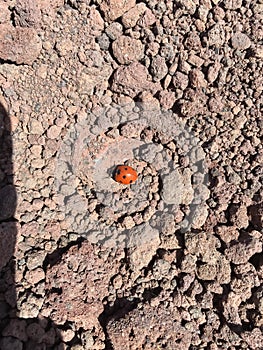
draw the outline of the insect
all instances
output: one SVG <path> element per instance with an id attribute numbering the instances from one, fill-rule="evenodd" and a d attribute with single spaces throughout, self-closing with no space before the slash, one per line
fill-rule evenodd
<path id="1" fill-rule="evenodd" d="M 128 185 L 133 183 L 137 180 L 138 176 L 137 172 L 132 167 L 125 165 L 118 165 L 115 170 L 114 175 L 114 180 L 122 184 Z"/>

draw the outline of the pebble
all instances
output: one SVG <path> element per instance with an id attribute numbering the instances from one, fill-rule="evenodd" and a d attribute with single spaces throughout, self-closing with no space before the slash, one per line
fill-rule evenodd
<path id="1" fill-rule="evenodd" d="M 127 28 L 131 28 L 135 27 L 135 26 L 143 13 L 145 12 L 147 7 L 146 6 L 144 3 L 138 3 L 138 4 L 125 13 L 122 17 L 122 22 L 124 27 Z"/>
<path id="2" fill-rule="evenodd" d="M 121 24 L 117 22 L 112 22 L 105 30 L 106 34 L 108 35 L 111 40 L 115 40 L 122 35 L 123 31 L 123 28 Z"/>
<path id="3" fill-rule="evenodd" d="M 168 71 L 168 67 L 167 67 L 165 58 L 158 55 L 152 59 L 151 67 L 151 71 L 154 81 L 159 81 L 165 77 L 167 75 Z"/>
<path id="4" fill-rule="evenodd" d="M 60 134 L 61 130 L 61 127 L 60 127 L 56 125 L 52 125 L 47 131 L 47 137 L 53 140 L 53 139 L 57 139 Z"/>
<path id="5" fill-rule="evenodd" d="M 113 53 L 118 62 L 122 64 L 127 64 L 131 63 L 135 61 L 139 61 L 143 57 L 144 53 L 144 47 L 141 41 L 123 35 L 119 37 L 113 42 L 112 47 Z"/>
<path id="6" fill-rule="evenodd" d="M 246 50 L 247 49 L 251 46 L 251 42 L 249 38 L 246 34 L 242 33 L 239 32 L 232 35 L 231 40 L 232 45 L 234 49 L 242 50 Z"/>

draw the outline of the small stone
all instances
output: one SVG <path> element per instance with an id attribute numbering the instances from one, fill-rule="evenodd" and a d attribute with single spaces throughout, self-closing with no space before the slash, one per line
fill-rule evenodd
<path id="1" fill-rule="evenodd" d="M 191 217 L 191 223 L 193 228 L 196 229 L 200 229 L 204 224 L 208 216 L 208 211 L 207 206 L 204 202 L 203 204 L 197 206 L 192 210 Z"/>
<path id="2" fill-rule="evenodd" d="M 195 31 L 194 32 L 190 32 L 187 37 L 185 43 L 185 45 L 187 49 L 191 49 L 197 51 L 199 51 L 201 48 L 202 47 L 200 38 L 199 34 Z"/>
<path id="3" fill-rule="evenodd" d="M 15 23 L 16 27 L 20 26 L 21 27 L 35 27 L 35 28 L 39 27 L 39 26 L 41 22 L 41 10 L 37 1 L 35 2 L 29 2 L 26 0 L 18 0 L 15 5 L 14 18 Z"/>
<path id="4" fill-rule="evenodd" d="M 57 139 L 60 134 L 61 130 L 61 127 L 57 126 L 58 125 L 54 125 L 50 127 L 47 132 L 47 137 L 51 139 Z"/>
<path id="5" fill-rule="evenodd" d="M 132 269 L 135 273 L 135 276 L 139 272 L 142 267 L 147 266 L 150 261 L 158 248 L 160 243 L 159 231 L 153 228 L 147 223 L 141 225 L 137 227 L 132 228 L 127 236 L 127 245 L 129 249 L 130 253 L 130 261 Z"/>
<path id="6" fill-rule="evenodd" d="M 242 33 L 238 32 L 240 33 L 236 33 L 232 36 L 231 41 L 232 45 L 234 49 L 242 50 L 246 50 L 247 49 L 251 46 L 251 42 L 249 38 L 246 34 Z"/>
<path id="7" fill-rule="evenodd" d="M 156 21 L 156 17 L 155 16 L 151 10 L 147 8 L 143 15 L 140 18 L 137 23 L 139 25 L 144 28 L 146 28 L 153 25 Z"/>
<path id="8" fill-rule="evenodd" d="M 230 218 L 231 223 L 236 227 L 240 229 L 241 228 L 246 228 L 249 224 L 249 219 L 247 211 L 247 207 L 244 205 L 232 205 L 229 210 Z"/>
<path id="9" fill-rule="evenodd" d="M 38 159 L 32 159 L 31 162 L 31 166 L 34 168 L 39 169 L 43 168 L 45 164 L 45 160 L 40 158 L 36 158 Z"/>
<path id="10" fill-rule="evenodd" d="M 36 72 L 36 75 L 42 79 L 44 79 L 42 80 L 46 79 L 47 76 L 48 66 L 47 64 L 41 64 L 38 68 Z"/>
<path id="11" fill-rule="evenodd" d="M 216 231 L 217 233 L 224 242 L 227 243 L 231 242 L 232 240 L 234 241 L 238 239 L 239 233 L 239 232 L 236 227 L 232 226 L 218 226 L 216 229 Z"/>
<path id="12" fill-rule="evenodd" d="M 22 318 L 34 318 L 38 317 L 39 312 L 43 304 L 43 298 L 34 296 L 35 295 L 30 295 L 24 303 L 20 306 L 17 308 L 19 309 L 18 316 Z"/>
<path id="13" fill-rule="evenodd" d="M 98 37 L 104 29 L 104 24 L 105 26 L 104 20 L 101 15 L 99 11 L 97 10 L 95 5 L 92 5 L 89 10 L 89 14 L 87 23 L 87 27 L 86 28 L 91 32 L 89 33 L 95 37 Z"/>
<path id="14" fill-rule="evenodd" d="M 107 34 L 104 33 L 98 37 L 97 38 L 97 43 L 98 43 L 100 48 L 103 50 L 108 50 L 110 45 L 109 36 L 108 38 Z"/>
<path id="15" fill-rule="evenodd" d="M 117 22 L 112 22 L 105 30 L 106 34 L 108 35 L 110 39 L 115 40 L 122 35 L 123 31 L 123 28 L 121 24 Z"/>
<path id="16" fill-rule="evenodd" d="M 207 74 L 207 79 L 209 83 L 213 83 L 217 78 L 220 70 L 221 69 L 221 65 L 220 62 L 216 61 L 215 62 L 215 63 L 209 66 Z"/>
<path id="17" fill-rule="evenodd" d="M 214 280 L 216 276 L 217 272 L 217 269 L 215 265 L 209 264 L 203 264 L 205 265 L 201 265 L 197 268 L 197 272 L 198 278 L 200 278 L 202 280 Z"/>
<path id="18" fill-rule="evenodd" d="M 193 194 L 194 192 L 191 186 L 191 173 L 183 175 L 176 169 L 167 174 L 162 177 L 162 186 L 161 197 L 165 203 L 178 205 L 183 204 L 190 204 L 193 198 Z"/>
<path id="19" fill-rule="evenodd" d="M 73 105 L 71 107 L 70 105 L 67 109 L 67 114 L 70 116 L 75 115 L 77 113 L 78 109 L 78 107 Z"/>
<path id="20" fill-rule="evenodd" d="M 74 338 L 75 334 L 75 332 L 71 329 L 66 329 L 68 330 L 63 330 L 60 332 L 62 340 L 65 342 L 69 342 L 70 341 Z"/>
<path id="21" fill-rule="evenodd" d="M 124 13 L 128 11 L 136 5 L 136 0 L 128 0 L 130 1 L 122 0 L 102 0 L 100 6 L 101 10 L 104 12 L 106 20 L 109 21 L 113 21 L 118 18 L 122 16 Z"/>
<path id="22" fill-rule="evenodd" d="M 44 133 L 44 129 L 41 122 L 40 121 L 35 119 L 31 119 L 29 122 L 29 131 L 31 134 L 42 135 Z"/>
<path id="23" fill-rule="evenodd" d="M 160 104 L 163 110 L 167 110 L 172 108 L 176 100 L 175 93 L 173 91 L 169 91 L 163 90 L 160 93 Z"/>
<path id="24" fill-rule="evenodd" d="M 197 68 L 195 69 L 193 69 L 190 73 L 190 80 L 192 87 L 197 88 L 205 88 L 207 85 L 207 81 L 206 81 L 203 73 Z"/>
<path id="25" fill-rule="evenodd" d="M 42 268 L 38 267 L 40 268 L 35 268 L 37 269 L 27 271 L 25 277 L 28 282 L 28 283 L 32 284 L 36 284 L 40 281 L 44 279 L 45 279 L 45 274 Z"/>
<path id="26" fill-rule="evenodd" d="M 150 110 L 154 111 L 159 110 L 160 107 L 159 102 L 157 98 L 153 97 L 152 93 L 151 93 L 148 91 L 144 91 L 139 95 L 139 99 L 141 107 L 145 110 L 151 111 Z"/>
<path id="27" fill-rule="evenodd" d="M 128 64 L 134 61 L 139 61 L 137 60 L 143 59 L 142 58 L 144 54 L 144 46 L 141 42 L 141 41 L 123 35 L 118 38 L 114 41 L 112 45 L 113 53 L 118 62 L 122 64 Z"/>
<path id="28" fill-rule="evenodd" d="M 135 226 L 135 223 L 132 217 L 130 216 L 126 216 L 123 221 L 122 224 L 126 229 L 130 229 Z"/>
<path id="29" fill-rule="evenodd" d="M 164 78 L 167 74 L 168 72 L 168 68 L 166 64 L 166 60 L 162 57 L 158 55 L 152 59 L 151 67 L 151 71 L 153 78 L 154 81 L 159 81 Z"/>
<path id="30" fill-rule="evenodd" d="M 241 8 L 242 4 L 242 0 L 225 0 L 224 3 L 224 7 L 227 9 L 232 10 L 236 10 L 240 8 Z"/>
<path id="31" fill-rule="evenodd" d="M 44 251 L 37 251 L 39 252 L 34 252 L 28 255 L 27 264 L 28 269 L 31 270 L 32 270 L 38 267 L 42 267 L 43 262 L 46 256 L 46 252 Z M 28 232 L 29 234 L 29 231 Z"/>
<path id="32" fill-rule="evenodd" d="M 224 45 L 225 39 L 226 38 L 225 29 L 223 25 L 223 24 L 216 23 L 208 32 L 208 45 L 211 46 L 220 47 Z"/>
<path id="33" fill-rule="evenodd" d="M 57 53 L 58 51 L 59 56 L 65 56 L 70 52 L 73 50 L 73 46 L 74 46 L 72 41 L 67 39 L 65 39 L 57 42 L 55 46 Z"/>
<path id="34" fill-rule="evenodd" d="M 172 80 L 173 82 L 174 87 L 177 88 L 184 90 L 187 88 L 189 82 L 188 77 L 186 74 L 180 72 L 176 72 Z"/>
<path id="35" fill-rule="evenodd" d="M 132 8 L 122 16 L 122 22 L 125 28 L 131 28 L 135 26 L 141 15 L 145 12 L 146 8 L 146 5 L 143 3 L 139 3 L 134 7 Z"/>
<path id="36" fill-rule="evenodd" d="M 161 87 L 159 83 L 155 83 L 151 82 L 148 78 L 148 71 L 146 67 L 141 64 L 137 62 L 133 62 L 128 66 L 123 66 L 118 68 L 114 74 L 112 86 L 112 90 L 119 93 L 123 93 L 130 96 L 130 97 L 134 97 L 143 91 L 149 91 L 155 94 L 159 90 L 161 90 Z"/>
<path id="37" fill-rule="evenodd" d="M 233 245 L 225 250 L 226 257 L 231 261 L 236 264 L 243 264 L 249 261 L 249 260 L 254 254 L 262 252 L 262 244 L 259 240 L 255 239 L 252 238 L 246 242 L 239 242 Z"/>

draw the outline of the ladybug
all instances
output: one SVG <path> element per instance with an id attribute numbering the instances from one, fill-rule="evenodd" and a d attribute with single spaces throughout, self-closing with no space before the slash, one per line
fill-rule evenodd
<path id="1" fill-rule="evenodd" d="M 122 184 L 128 185 L 133 183 L 137 180 L 138 176 L 137 172 L 131 167 L 126 165 L 118 165 L 115 170 L 114 175 L 114 180 Z"/>

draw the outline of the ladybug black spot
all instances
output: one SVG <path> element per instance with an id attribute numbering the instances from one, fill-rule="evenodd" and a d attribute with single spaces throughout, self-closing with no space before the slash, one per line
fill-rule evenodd
<path id="1" fill-rule="evenodd" d="M 130 183 L 134 182 L 132 181 L 134 180 L 130 180 Z"/>
<path id="2" fill-rule="evenodd" d="M 125 168 L 126 172 L 128 169 L 126 166 Z"/>
<path id="3" fill-rule="evenodd" d="M 123 179 L 127 178 L 126 177 L 126 175 L 123 175 Z"/>
<path id="4" fill-rule="evenodd" d="M 117 171 L 117 175 L 119 175 L 121 172 L 119 168 Z"/>

